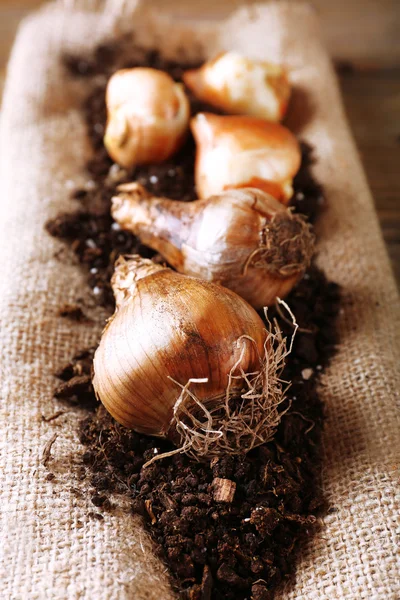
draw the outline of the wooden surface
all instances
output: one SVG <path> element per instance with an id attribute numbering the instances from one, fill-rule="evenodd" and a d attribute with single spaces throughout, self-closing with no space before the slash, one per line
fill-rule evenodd
<path id="1" fill-rule="evenodd" d="M 335 61 L 341 64 L 338 73 L 348 116 L 373 193 L 382 228 L 397 279 L 400 283 L 400 42 L 400 0 L 313 0 L 321 18 L 323 31 L 327 47 Z M 0 95 L 3 85 L 7 60 L 18 24 L 28 12 L 42 4 L 42 0 L 0 0 Z M 240 0 L 152 0 L 152 6 L 157 5 L 172 12 L 178 16 L 210 19 L 221 18 L 240 4 Z M 251 0 L 245 2 L 251 9 Z"/>

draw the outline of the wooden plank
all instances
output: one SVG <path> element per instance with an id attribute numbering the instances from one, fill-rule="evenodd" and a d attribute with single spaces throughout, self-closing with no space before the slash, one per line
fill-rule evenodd
<path id="1" fill-rule="evenodd" d="M 339 75 L 345 106 L 372 192 L 383 232 L 397 280 L 400 283 L 400 179 L 399 174 L 400 154 L 400 69 L 380 70 L 372 72 L 356 72 Z"/>
<path id="2" fill-rule="evenodd" d="M 21 20 L 32 10 L 43 4 L 43 0 L 0 0 L 0 100 L 2 94 L 6 72 L 6 67 L 9 55 L 18 26 Z"/>

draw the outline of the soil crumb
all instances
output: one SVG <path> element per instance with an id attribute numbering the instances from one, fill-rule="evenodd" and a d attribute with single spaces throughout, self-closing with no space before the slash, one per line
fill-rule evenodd
<path id="1" fill-rule="evenodd" d="M 83 311 L 82 307 L 77 304 L 64 304 L 58 312 L 59 316 L 70 319 L 71 321 L 82 322 L 86 322 L 90 320 Z"/>

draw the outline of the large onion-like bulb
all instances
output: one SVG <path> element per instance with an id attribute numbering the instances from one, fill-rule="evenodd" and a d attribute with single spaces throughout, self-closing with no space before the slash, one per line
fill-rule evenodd
<path id="1" fill-rule="evenodd" d="M 240 297 L 221 286 L 182 275 L 140 257 L 119 260 L 112 281 L 117 307 L 104 332 L 94 358 L 94 388 L 102 403 L 118 422 L 139 432 L 168 438 L 198 458 L 225 452 L 237 453 L 245 451 L 270 439 L 279 420 L 278 405 L 283 396 L 279 375 L 284 359 L 284 342 L 280 341 L 277 347 L 257 313 Z"/>
<path id="2" fill-rule="evenodd" d="M 108 117 L 104 140 L 104 144 L 111 158 L 123 167 L 129 168 L 139 164 L 158 163 L 167 159 L 175 153 L 183 142 L 188 128 L 190 111 L 189 102 L 182 85 L 176 82 L 165 72 L 150 68 L 139 67 L 117 71 L 109 80 L 106 92 L 106 101 Z"/>
<path id="3" fill-rule="evenodd" d="M 242 116 L 220 116 L 209 113 L 199 113 L 191 120 L 191 126 L 197 145 L 195 172 L 196 189 L 200 198 L 206 198 L 230 188 L 255 187 L 269 193 L 286 205 L 293 194 L 292 181 L 301 164 L 301 153 L 299 144 L 294 135 L 282 125 L 257 118 Z"/>
<path id="4" fill-rule="evenodd" d="M 143 243 L 160 252 L 170 265 L 182 273 L 218 283 L 236 292 L 257 309 L 274 304 L 277 297 L 284 298 L 302 276 L 310 261 L 313 252 L 314 238 L 309 226 L 302 216 L 294 214 L 270 195 L 256 189 L 229 190 L 206 199 L 187 203 L 151 196 L 139 183 L 130 183 L 118 187 L 119 194 L 113 198 L 112 215 L 120 226 L 138 236 Z"/>
<path id="5" fill-rule="evenodd" d="M 188 88 L 201 100 L 230 114 L 248 115 L 273 121 L 281 121 L 286 113 L 291 90 L 286 71 L 279 65 L 250 59 L 235 52 L 225 52 L 204 64 L 198 69 L 192 69 L 184 72 L 183 79 Z"/>

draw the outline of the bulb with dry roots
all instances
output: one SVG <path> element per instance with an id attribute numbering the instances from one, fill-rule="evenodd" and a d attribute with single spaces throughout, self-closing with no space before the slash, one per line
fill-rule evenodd
<path id="1" fill-rule="evenodd" d="M 208 113 L 198 113 L 191 121 L 191 127 L 197 146 L 195 170 L 195 179 L 197 192 L 200 198 L 205 198 L 231 188 L 254 187 L 262 190 L 272 195 L 286 205 L 293 194 L 292 182 L 301 165 L 301 153 L 299 144 L 295 136 L 282 125 L 253 117 L 241 116 L 220 116 Z"/>
<path id="2" fill-rule="evenodd" d="M 129 168 L 139 164 L 158 163 L 167 159 L 177 151 L 184 140 L 189 125 L 190 105 L 182 84 L 177 83 L 165 72 L 150 68 L 139 67 L 117 71 L 109 80 L 106 92 L 107 120 L 104 143 L 111 158 L 123 167 Z"/>
<path id="3" fill-rule="evenodd" d="M 182 273 L 218 283 L 236 292 L 257 309 L 274 304 L 277 297 L 284 298 L 303 275 L 313 254 L 314 238 L 309 225 L 302 216 L 296 215 L 271 196 L 257 189 L 246 188 L 238 190 L 229 190 L 206 199 L 187 203 L 152 196 L 139 183 L 129 183 L 118 187 L 119 194 L 112 199 L 112 215 L 119 225 L 139 237 L 143 243 L 160 252 L 170 265 Z"/>
<path id="4" fill-rule="evenodd" d="M 198 459 L 211 457 L 223 453 L 242 453 L 272 438 L 280 419 L 279 405 L 285 397 L 280 376 L 286 354 L 286 345 L 279 332 L 268 332 L 255 310 L 236 294 L 218 285 L 181 275 L 151 261 L 136 256 L 118 259 L 112 281 L 117 307 L 114 315 L 107 324 L 94 358 L 94 388 L 101 402 L 118 422 L 141 433 L 168 438 L 178 447 Z"/>
<path id="5" fill-rule="evenodd" d="M 220 53 L 216 58 L 207 62 L 198 69 L 189 70 L 184 73 L 183 79 L 188 88 L 201 100 L 226 112 L 232 114 L 249 115 L 273 121 L 279 121 L 283 119 L 287 109 L 291 90 L 286 71 L 279 65 L 263 61 L 252 60 L 234 52 Z"/>

